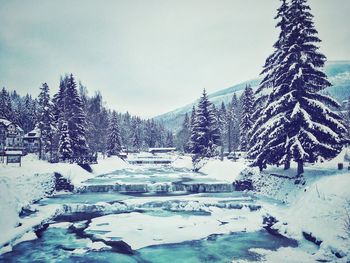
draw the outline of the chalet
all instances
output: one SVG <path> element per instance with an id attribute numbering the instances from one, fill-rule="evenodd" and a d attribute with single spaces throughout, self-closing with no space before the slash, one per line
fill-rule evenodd
<path id="1" fill-rule="evenodd" d="M 40 151 L 40 143 L 41 133 L 39 129 L 35 129 L 31 131 L 24 135 L 23 139 L 23 143 L 25 148 L 28 153 L 36 153 Z"/>
<path id="2" fill-rule="evenodd" d="M 19 126 L 8 120 L 4 119 L 0 119 L 0 151 L 2 154 L 6 150 L 21 150 L 23 147 L 23 139 L 24 131 Z"/>

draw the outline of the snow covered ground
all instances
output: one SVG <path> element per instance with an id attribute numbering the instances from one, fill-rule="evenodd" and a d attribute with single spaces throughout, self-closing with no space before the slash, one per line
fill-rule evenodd
<path id="1" fill-rule="evenodd" d="M 106 159 L 100 159 L 98 164 L 92 166 L 93 173 L 89 173 L 76 164 L 61 163 L 53 164 L 40 160 L 34 155 L 28 155 L 23 158 L 21 167 L 16 164 L 11 164 L 7 165 L 2 163 L 0 165 L 0 231 L 3 235 L 0 235 L 0 246 L 17 236 L 24 233 L 41 222 L 46 218 L 50 218 L 52 214 L 55 214 L 55 209 L 38 213 L 36 219 L 30 220 L 28 224 L 27 221 L 20 218 L 20 213 L 22 209 L 27 207 L 37 200 L 39 200 L 46 196 L 50 195 L 54 187 L 54 173 L 56 172 L 68 179 L 77 187 L 83 182 L 100 174 L 111 172 L 115 170 L 129 167 L 126 163 L 117 157 L 113 157 Z"/>
<path id="2" fill-rule="evenodd" d="M 244 160 L 234 161 L 214 159 L 209 160 L 198 173 L 191 173 L 192 164 L 190 156 L 178 156 L 171 166 L 156 167 L 146 166 L 133 166 L 116 157 L 100 159 L 98 164 L 92 166 L 93 173 L 89 173 L 76 164 L 51 164 L 41 161 L 30 155 L 24 158 L 22 167 L 0 165 L 0 232 L 0 247 L 12 240 L 11 245 L 34 238 L 32 228 L 63 212 L 84 211 L 104 213 L 99 217 L 93 219 L 86 232 L 106 240 L 118 238 L 123 240 L 135 250 L 157 244 L 176 243 L 196 239 L 201 239 L 213 234 L 221 234 L 239 231 L 255 231 L 262 228 L 262 217 L 269 214 L 279 220 L 273 227 L 281 234 L 299 241 L 299 247 L 280 248 L 276 251 L 252 247 L 252 253 L 259 254 L 262 260 L 268 262 L 295 262 L 292 258 L 298 258 L 298 262 L 313 262 L 317 260 L 328 260 L 338 262 L 346 262 L 350 260 L 350 240 L 344 228 L 347 208 L 350 212 L 350 174 L 346 165 L 344 170 L 337 170 L 337 162 L 344 162 L 344 156 L 348 150 L 344 150 L 341 155 L 331 162 L 306 167 L 304 176 L 299 184 L 295 184 L 295 180 L 270 175 L 272 174 L 293 177 L 295 173 L 295 167 L 288 171 L 270 166 L 262 175 L 255 169 L 249 168 Z M 77 194 L 48 199 L 40 205 L 33 202 L 49 195 L 54 183 L 54 172 L 58 172 L 73 183 L 76 188 L 97 183 L 111 184 L 122 183 L 128 184 L 143 183 L 153 186 L 148 189 L 156 189 L 167 183 L 181 181 L 200 182 L 209 184 L 224 183 L 229 184 L 240 179 L 251 179 L 256 189 L 252 194 L 257 195 L 261 208 L 255 212 L 250 210 L 246 203 L 255 203 L 249 195 L 242 197 L 242 193 L 205 194 L 157 197 L 144 195 L 132 197 L 115 193 L 81 194 L 81 200 L 74 200 Z M 140 213 L 134 210 L 143 209 L 152 210 L 161 208 L 166 211 L 183 213 L 185 211 L 210 213 L 210 216 L 202 215 L 160 215 L 152 213 Z M 38 211 L 32 215 L 25 217 L 18 215 L 24 207 Z M 320 246 L 313 246 L 311 242 L 305 240 L 303 232 L 321 242 Z M 92 246 L 106 247 L 102 243 L 90 242 Z M 1 253 L 11 250 L 11 246 L 6 246 L 1 249 Z"/>
<path id="3" fill-rule="evenodd" d="M 282 234 L 297 240 L 304 240 L 303 232 L 311 236 L 321 243 L 318 250 L 312 255 L 305 255 L 305 260 L 300 259 L 300 262 L 309 262 L 326 258 L 332 261 L 343 262 L 348 262 L 350 259 L 350 238 L 349 233 L 345 229 L 345 222 L 347 215 L 346 211 L 350 211 L 350 172 L 347 168 L 348 162 L 344 161 L 344 156 L 350 153 L 350 149 L 344 149 L 342 153 L 332 161 L 313 165 L 309 165 L 305 168 L 305 172 L 300 184 L 295 184 L 295 180 L 287 179 L 270 175 L 275 174 L 291 177 L 295 176 L 296 167 L 292 165 L 292 169 L 285 171 L 282 168 L 270 167 L 261 175 L 256 169 L 248 168 L 244 173 L 246 178 L 251 179 L 256 187 L 257 194 L 283 201 L 286 205 L 281 207 L 266 205 L 265 207 L 271 214 L 280 221 L 273 226 L 277 230 Z M 301 251 L 295 252 L 295 249 L 287 249 L 283 248 L 274 255 L 269 255 L 272 253 L 261 253 L 266 255 L 267 261 L 272 261 L 278 255 L 283 256 L 284 252 L 291 255 L 297 255 Z M 345 164 L 343 170 L 337 170 L 337 164 L 341 162 Z"/>
<path id="4" fill-rule="evenodd" d="M 204 174 L 205 178 L 212 179 L 219 181 L 231 183 L 240 178 L 241 172 L 248 166 L 244 159 L 239 159 L 238 161 L 234 162 L 226 159 L 222 161 L 218 158 L 214 158 L 216 159 L 211 159 L 200 169 L 200 173 Z M 178 168 L 184 168 L 191 169 L 193 168 L 192 164 L 192 160 L 190 156 L 186 155 L 184 156 L 179 156 L 172 165 L 173 167 Z"/>

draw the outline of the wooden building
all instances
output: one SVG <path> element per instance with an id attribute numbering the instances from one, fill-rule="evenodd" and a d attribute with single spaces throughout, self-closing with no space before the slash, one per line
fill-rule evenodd
<path id="1" fill-rule="evenodd" d="M 0 119 L 0 154 L 5 152 L 5 150 L 22 150 L 23 148 L 23 140 L 24 132 L 22 128 L 10 121 L 5 119 Z"/>
<path id="2" fill-rule="evenodd" d="M 28 153 L 39 153 L 40 151 L 40 143 L 41 133 L 39 129 L 35 129 L 31 131 L 24 135 L 23 140 L 24 147 Z"/>

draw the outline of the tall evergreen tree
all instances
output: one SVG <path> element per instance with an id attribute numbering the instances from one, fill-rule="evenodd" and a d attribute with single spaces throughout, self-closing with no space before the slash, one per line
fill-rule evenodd
<path id="1" fill-rule="evenodd" d="M 60 129 L 60 135 L 58 147 L 58 154 L 61 160 L 62 159 L 64 161 L 70 159 L 73 155 L 72 145 L 72 141 L 69 134 L 69 128 L 67 122 L 63 121 L 61 124 Z"/>
<path id="2" fill-rule="evenodd" d="M 221 151 L 222 157 L 225 147 L 226 140 L 225 139 L 227 136 L 227 113 L 225 104 L 222 102 L 220 109 L 218 112 L 218 116 L 217 116 L 219 128 L 220 133 Z"/>
<path id="3" fill-rule="evenodd" d="M 266 101 L 268 97 L 268 92 L 263 93 L 262 91 L 265 89 L 270 89 L 275 87 L 275 82 L 277 78 L 276 74 L 280 64 L 286 55 L 287 51 L 284 47 L 285 42 L 286 42 L 288 37 L 288 33 L 287 26 L 289 21 L 288 14 L 289 5 L 287 0 L 281 0 L 281 6 L 277 10 L 277 14 L 274 19 L 278 20 L 276 27 L 280 28 L 280 33 L 278 39 L 273 46 L 275 51 L 266 59 L 265 64 L 261 73 L 264 76 L 257 90 L 258 95 L 260 93 L 260 99 Z"/>
<path id="4" fill-rule="evenodd" d="M 230 152 L 238 149 L 239 145 L 240 134 L 239 129 L 240 109 L 240 104 L 236 94 L 235 92 L 228 107 L 227 114 L 226 119 L 227 117 L 227 139 L 228 151 Z"/>
<path id="5" fill-rule="evenodd" d="M 131 143 L 133 150 L 138 151 L 142 148 L 142 132 L 141 121 L 139 118 L 133 117 L 131 120 L 131 128 L 132 132 Z"/>
<path id="6" fill-rule="evenodd" d="M 182 151 L 187 152 L 189 151 L 188 146 L 189 141 L 190 137 L 190 128 L 191 130 L 190 123 L 190 118 L 189 118 L 187 113 L 186 112 L 184 119 L 181 129 L 177 134 L 176 136 L 176 140 L 177 148 Z"/>
<path id="7" fill-rule="evenodd" d="M 23 109 L 21 121 L 21 126 L 26 133 L 34 129 L 35 125 L 37 122 L 37 102 L 31 96 L 27 94 L 24 98 L 23 101 Z"/>
<path id="8" fill-rule="evenodd" d="M 88 150 L 87 142 L 85 137 L 86 131 L 86 118 L 83 109 L 83 105 L 80 97 L 78 93 L 75 81 L 73 76 L 71 73 L 70 77 L 66 77 L 65 85 L 66 83 L 65 94 L 65 99 L 66 115 L 68 122 L 68 128 L 72 142 L 72 148 L 74 156 L 83 156 L 87 154 Z"/>
<path id="9" fill-rule="evenodd" d="M 13 121 L 13 116 L 11 100 L 10 96 L 7 90 L 3 87 L 0 94 L 0 118 L 3 118 L 8 120 Z"/>
<path id="10" fill-rule="evenodd" d="M 108 112 L 103 105 L 103 101 L 102 96 L 98 91 L 93 97 L 85 99 L 87 104 L 85 112 L 86 112 L 86 121 L 87 125 L 86 136 L 88 143 L 90 149 L 94 152 L 105 152 L 106 150 L 107 133 L 105 132 L 108 128 L 109 124 L 109 119 Z"/>
<path id="11" fill-rule="evenodd" d="M 66 82 L 65 84 L 66 78 L 64 80 L 61 76 L 60 82 L 59 89 L 58 93 L 55 94 L 53 98 L 53 105 L 54 103 L 53 113 L 56 123 L 57 121 L 57 126 L 61 126 L 59 125 L 58 125 L 60 121 L 63 121 L 67 119 L 66 114 L 66 100 L 65 102 L 66 94 Z"/>
<path id="12" fill-rule="evenodd" d="M 37 126 L 40 131 L 41 135 L 40 142 L 40 150 L 39 157 L 42 158 L 44 153 L 50 152 L 52 157 L 53 144 L 54 122 L 54 117 L 52 113 L 52 108 L 53 108 L 50 97 L 48 84 L 44 83 L 40 89 L 40 93 L 38 97 L 38 118 L 37 116 L 38 121 Z"/>
<path id="13" fill-rule="evenodd" d="M 249 138 L 250 131 L 253 125 L 254 102 L 254 94 L 253 90 L 249 84 L 245 89 L 242 95 L 241 102 L 241 108 L 240 129 L 240 147 L 241 151 L 246 151 L 249 149 L 250 137 Z"/>
<path id="14" fill-rule="evenodd" d="M 107 147 L 107 151 L 108 155 L 116 155 L 120 153 L 122 149 L 121 144 L 120 130 L 118 122 L 117 113 L 114 111 L 113 110 L 109 125 L 108 134 Z"/>
<path id="15" fill-rule="evenodd" d="M 193 125 L 192 130 L 190 141 L 190 147 L 191 151 L 194 155 L 193 159 L 194 163 L 200 159 L 204 157 L 211 157 L 215 155 L 217 146 L 220 144 L 220 136 L 217 123 L 217 120 L 213 111 L 213 108 L 211 103 L 208 99 L 205 89 L 197 107 Z"/>
<path id="16" fill-rule="evenodd" d="M 22 100 L 19 94 L 14 90 L 15 91 L 9 92 L 11 107 L 11 121 L 20 126 L 21 128 L 22 126 L 22 122 L 21 124 L 22 118 L 24 111 L 22 103 Z"/>
<path id="17" fill-rule="evenodd" d="M 174 138 L 173 133 L 169 131 L 170 132 L 167 132 L 166 140 L 165 145 L 167 147 L 174 147 Z"/>
<path id="18" fill-rule="evenodd" d="M 124 145 L 126 148 L 127 153 L 130 147 L 132 143 L 132 138 L 131 119 L 131 114 L 130 116 L 129 112 L 126 112 L 122 118 L 121 134 L 123 146 Z"/>
<path id="19" fill-rule="evenodd" d="M 331 85 L 328 81 L 326 76 L 321 70 L 326 60 L 325 56 L 319 52 L 316 43 L 320 42 L 312 20 L 313 16 L 310 12 L 310 7 L 306 4 L 306 0 L 291 0 L 290 6 L 284 10 L 282 18 L 285 18 L 285 24 L 280 26 L 283 31 L 280 35 L 278 58 L 267 74 L 271 74 L 272 90 L 268 97 L 266 106 L 254 125 L 252 136 L 255 144 L 250 151 L 250 156 L 255 157 L 254 164 L 263 168 L 268 164 L 284 165 L 287 170 L 292 159 L 298 163 L 298 174 L 303 173 L 304 162 L 316 162 L 319 158 L 329 159 L 335 156 L 341 150 L 345 128 L 339 115 L 330 108 L 340 106 L 332 97 L 318 93 Z M 283 6 L 286 1 L 281 1 Z"/>
<path id="20" fill-rule="evenodd" d="M 152 120 L 147 120 L 145 124 L 145 141 L 146 147 L 147 147 L 151 148 L 156 147 L 157 139 L 157 128 L 155 122 Z"/>

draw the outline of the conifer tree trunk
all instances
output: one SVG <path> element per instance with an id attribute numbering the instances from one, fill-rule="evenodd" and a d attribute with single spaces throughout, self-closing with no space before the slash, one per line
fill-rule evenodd
<path id="1" fill-rule="evenodd" d="M 302 174 L 303 172 L 304 174 L 304 165 L 303 160 L 300 160 L 296 163 L 298 164 L 297 167 L 297 174 L 298 176 Z"/>
<path id="2" fill-rule="evenodd" d="M 284 170 L 286 170 L 290 169 L 290 161 L 286 161 L 284 164 Z"/>

